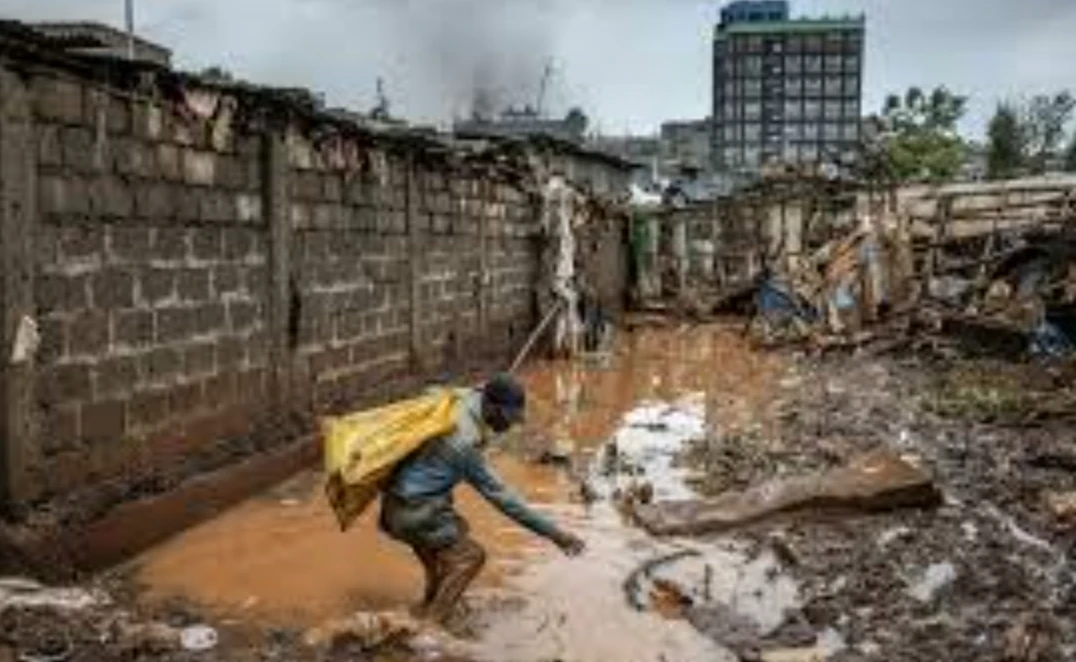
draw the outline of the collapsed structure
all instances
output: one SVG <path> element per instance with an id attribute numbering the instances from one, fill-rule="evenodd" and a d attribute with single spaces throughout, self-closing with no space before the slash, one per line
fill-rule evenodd
<path id="1" fill-rule="evenodd" d="M 652 255 L 641 263 L 643 298 L 655 302 L 667 297 L 686 299 L 702 315 L 730 306 L 752 312 L 756 326 L 768 337 L 811 337 L 825 343 L 867 340 L 884 331 L 970 331 L 980 345 L 1049 353 L 1071 350 L 1076 281 L 1072 226 L 1076 180 L 1064 178 L 929 187 L 915 186 L 888 191 L 872 190 L 855 181 L 829 180 L 810 173 L 785 173 L 738 195 L 679 208 L 664 208 L 641 215 L 653 230 L 635 233 L 640 255 Z M 639 239 L 657 232 L 660 240 Z"/>

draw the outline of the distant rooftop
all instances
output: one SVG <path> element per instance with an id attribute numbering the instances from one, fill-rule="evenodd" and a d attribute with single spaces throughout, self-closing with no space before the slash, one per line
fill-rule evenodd
<path id="1" fill-rule="evenodd" d="M 30 28 L 50 40 L 55 45 L 63 50 L 80 55 L 120 59 L 128 59 L 128 36 L 126 32 L 104 24 L 84 21 L 73 22 L 46 22 L 29 24 Z M 170 68 L 172 53 L 170 49 L 135 35 L 133 39 L 135 61 L 147 63 L 166 68 Z"/>
<path id="2" fill-rule="evenodd" d="M 864 28 L 865 24 L 864 14 L 840 16 L 800 17 L 793 18 L 790 13 L 789 3 L 784 0 L 740 0 L 726 5 L 721 11 L 721 17 L 717 29 L 718 37 L 733 34 L 754 34 L 825 31 L 832 30 Z"/>

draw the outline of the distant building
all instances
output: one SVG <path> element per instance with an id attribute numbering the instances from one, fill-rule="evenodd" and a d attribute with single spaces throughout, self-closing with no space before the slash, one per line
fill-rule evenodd
<path id="1" fill-rule="evenodd" d="M 519 110 L 509 108 L 497 118 L 474 117 L 468 120 L 455 122 L 454 133 L 463 136 L 520 137 L 537 136 L 546 136 L 579 144 L 583 143 L 588 123 L 586 115 L 578 109 L 573 109 L 564 118 L 554 119 L 541 116 L 534 110 L 530 108 Z"/>
<path id="2" fill-rule="evenodd" d="M 753 173 L 768 163 L 797 163 L 826 161 L 854 153 L 860 136 L 865 17 L 790 18 L 788 2 L 749 0 L 731 3 L 723 9 L 714 36 L 714 59 L 712 143 L 711 160 L 717 171 Z"/>
<path id="3" fill-rule="evenodd" d="M 164 68 L 170 68 L 172 54 L 171 50 L 137 36 L 130 43 L 127 33 L 107 25 L 91 22 L 51 22 L 31 24 L 32 29 L 52 41 L 58 48 L 77 55 L 119 59 L 127 59 L 130 55 L 128 46 L 133 45 L 133 60 L 155 65 Z"/>
<path id="4" fill-rule="evenodd" d="M 708 169 L 710 164 L 712 120 L 708 118 L 703 120 L 673 121 L 663 123 L 661 127 L 661 156 L 663 168 L 668 171 L 679 171 L 686 168 L 700 170 Z"/>

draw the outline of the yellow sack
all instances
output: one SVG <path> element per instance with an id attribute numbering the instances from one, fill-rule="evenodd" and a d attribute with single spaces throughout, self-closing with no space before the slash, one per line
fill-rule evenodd
<path id="1" fill-rule="evenodd" d="M 339 417 L 327 417 L 321 420 L 325 468 L 328 476 L 326 494 L 342 530 L 346 530 L 379 494 L 381 482 L 388 477 L 395 466 L 430 439 L 452 432 L 456 425 L 456 406 L 459 400 L 457 391 L 446 389 L 376 409 Z"/>

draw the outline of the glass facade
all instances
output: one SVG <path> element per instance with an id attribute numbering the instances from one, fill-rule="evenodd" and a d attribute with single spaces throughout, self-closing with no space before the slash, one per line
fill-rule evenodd
<path id="1" fill-rule="evenodd" d="M 860 17 L 848 19 L 805 19 L 719 24 L 714 49 L 714 143 L 712 151 L 717 168 L 752 168 L 771 161 L 814 161 L 827 155 L 855 152 L 860 138 L 864 19 Z"/>

